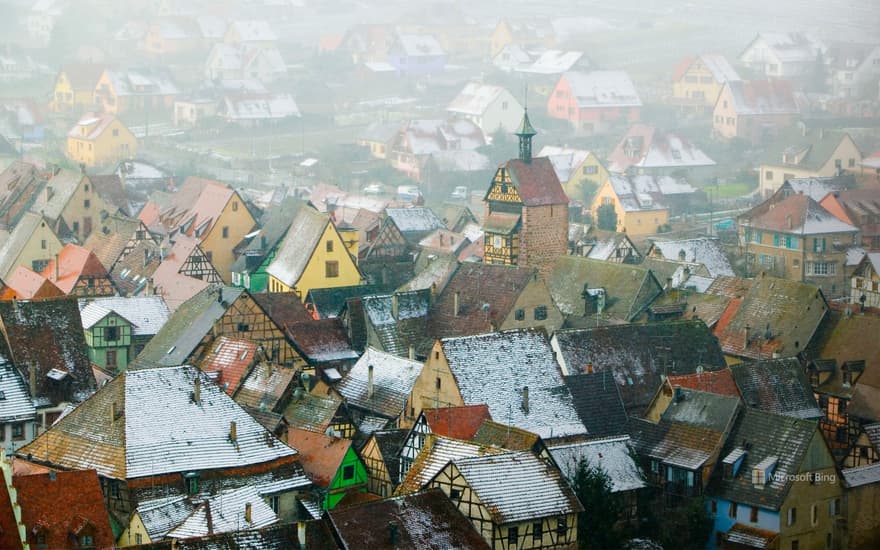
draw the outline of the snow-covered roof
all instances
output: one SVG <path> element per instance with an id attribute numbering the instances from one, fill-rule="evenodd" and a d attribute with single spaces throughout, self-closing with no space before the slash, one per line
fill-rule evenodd
<path id="1" fill-rule="evenodd" d="M 337 387 L 338 393 L 344 397 L 349 404 L 390 417 L 398 416 L 403 410 L 412 388 L 422 369 L 422 363 L 379 351 L 369 347 Z M 369 386 L 370 370 L 372 365 L 373 388 L 371 396 Z"/>
<path id="2" fill-rule="evenodd" d="M 258 120 L 274 120 L 301 116 L 297 105 L 293 97 L 287 93 L 273 93 L 269 94 L 257 94 L 241 96 L 227 95 L 223 101 L 222 116 L 228 120 L 235 121 Z"/>
<path id="3" fill-rule="evenodd" d="M 84 329 L 89 329 L 111 312 L 114 312 L 133 324 L 132 336 L 149 335 L 155 335 L 169 318 L 170 312 L 162 296 L 133 296 L 131 297 L 108 297 L 83 299 L 79 300 L 80 313 Z"/>
<path id="4" fill-rule="evenodd" d="M 487 454 L 497 454 L 503 452 L 501 449 L 469 441 L 466 441 L 429 434 L 417 458 L 403 480 L 398 490 L 398 494 L 411 492 L 419 490 L 452 460 L 480 456 Z"/>
<path id="5" fill-rule="evenodd" d="M 548 157 L 560 182 L 567 182 L 571 178 L 573 171 L 579 167 L 590 154 L 590 151 L 556 146 L 544 146 L 539 152 L 537 157 Z"/>
<path id="6" fill-rule="evenodd" d="M 414 207 L 410 208 L 386 208 L 386 214 L 402 233 L 430 231 L 445 227 L 442 220 L 436 215 L 433 210 L 427 207 Z"/>
<path id="7" fill-rule="evenodd" d="M 153 499 L 141 502 L 135 510 L 144 526 L 151 541 L 161 540 L 169 531 L 182 523 L 194 510 L 195 504 L 185 495 L 175 495 L 175 496 Z"/>
<path id="8" fill-rule="evenodd" d="M 17 422 L 25 420 L 33 420 L 36 415 L 36 410 L 27 388 L 19 373 L 7 359 L 0 355 L 0 394 L 2 398 L 0 402 L 0 422 L 4 423 Z"/>
<path id="9" fill-rule="evenodd" d="M 278 522 L 278 517 L 261 495 L 256 487 L 246 486 L 237 489 L 222 491 L 199 504 L 183 522 L 166 534 L 167 538 L 180 539 L 266 527 Z M 248 507 L 250 518 L 246 517 Z"/>
<path id="10" fill-rule="evenodd" d="M 640 107 L 642 103 L 633 83 L 627 73 L 623 71 L 594 71 L 587 73 L 571 71 L 564 74 L 562 78 L 566 79 L 573 95 L 577 98 L 578 106 L 582 108 L 597 107 Z"/>
<path id="11" fill-rule="evenodd" d="M 662 210 L 666 208 L 665 205 L 660 204 L 649 195 L 646 197 L 644 192 L 640 192 L 631 179 L 625 176 L 614 174 L 609 175 L 609 181 L 624 211 L 657 210 Z"/>
<path id="12" fill-rule="evenodd" d="M 672 195 L 697 193 L 698 189 L 691 185 L 684 179 L 677 179 L 670 176 L 662 176 L 636 175 L 631 178 L 637 193 Z"/>
<path id="13" fill-rule="evenodd" d="M 545 333 L 535 330 L 515 330 L 496 333 L 445 339 L 440 341 L 465 405 L 486 403 L 494 419 L 537 434 L 546 439 L 587 433 L 574 407 L 572 397 L 563 381 L 551 347 Z M 524 388 L 528 388 L 526 398 Z"/>
<path id="14" fill-rule="evenodd" d="M 691 239 L 675 240 L 662 240 L 658 239 L 653 241 L 654 248 L 659 251 L 662 257 L 668 260 L 703 264 L 708 270 L 712 278 L 721 275 L 736 276 L 728 259 L 724 254 L 719 241 L 708 237 L 700 237 Z"/>
<path id="15" fill-rule="evenodd" d="M 267 21 L 261 20 L 239 20 L 230 24 L 226 34 L 236 32 L 239 42 L 264 42 L 277 41 L 278 37 Z"/>
<path id="16" fill-rule="evenodd" d="M 530 65 L 515 69 L 520 72 L 546 75 L 561 74 L 569 70 L 583 57 L 584 53 L 579 51 L 546 50 Z"/>
<path id="17" fill-rule="evenodd" d="M 443 56 L 445 52 L 440 44 L 433 35 L 399 34 L 397 43 L 405 55 L 410 57 L 425 56 Z"/>
<path id="18" fill-rule="evenodd" d="M 267 273 L 274 277 L 289 287 L 293 287 L 299 280 L 303 274 L 313 253 L 330 221 L 328 216 L 309 208 L 300 208 L 292 221 L 285 237 L 278 249 L 273 260 L 266 269 Z"/>
<path id="19" fill-rule="evenodd" d="M 494 524 L 506 524 L 565 514 L 575 514 L 583 509 L 577 498 L 558 470 L 528 451 L 459 459 L 452 462 L 483 505 L 489 510 Z"/>
<path id="20" fill-rule="evenodd" d="M 507 91 L 499 86 L 469 82 L 449 105 L 446 110 L 450 112 L 471 115 L 482 115 L 494 101 Z"/>
<path id="21" fill-rule="evenodd" d="M 431 119 L 423 119 L 419 120 L 411 120 L 406 126 L 404 130 L 406 145 L 411 153 L 415 155 L 426 155 L 446 149 L 473 150 L 486 144 L 486 139 L 482 130 L 472 121 L 465 119 L 458 119 L 450 121 Z"/>
<path id="22" fill-rule="evenodd" d="M 828 49 L 823 43 L 809 34 L 798 32 L 760 32 L 752 43 L 762 41 L 780 62 L 801 62 L 806 63 L 815 62 L 819 52 L 825 53 Z M 749 49 L 742 53 L 744 57 L 749 53 Z"/>
<path id="23" fill-rule="evenodd" d="M 851 247 L 846 249 L 846 256 L 845 265 L 849 267 L 853 267 L 859 265 L 864 258 L 867 254 L 864 248 L 858 247 Z M 880 254 L 875 253 L 871 255 L 880 257 Z"/>
<path id="24" fill-rule="evenodd" d="M 549 447 L 550 454 L 570 483 L 574 480 L 579 462 L 585 460 L 589 467 L 599 467 L 610 479 L 612 492 L 619 492 L 639 489 L 647 486 L 641 470 L 633 457 L 634 452 L 628 435 L 574 443 L 565 444 Z"/>
<path id="25" fill-rule="evenodd" d="M 725 56 L 718 54 L 704 54 L 699 56 L 699 59 L 703 64 L 712 74 L 716 81 L 720 83 L 733 80 L 740 80 L 740 77 L 736 71 L 731 65 Z"/>

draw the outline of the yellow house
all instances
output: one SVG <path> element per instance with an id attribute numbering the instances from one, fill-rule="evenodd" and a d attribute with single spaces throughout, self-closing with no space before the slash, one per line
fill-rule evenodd
<path id="1" fill-rule="evenodd" d="M 83 64 L 73 64 L 63 67 L 56 78 L 52 99 L 49 104 L 49 110 L 55 112 L 65 112 L 91 109 L 94 103 L 94 91 L 103 71 L 101 65 Z"/>
<path id="2" fill-rule="evenodd" d="M 67 144 L 67 157 L 72 161 L 90 166 L 115 164 L 122 160 L 133 157 L 136 153 L 137 141 L 135 137 L 121 121 L 111 114 L 86 113 L 68 133 Z"/>
<path id="3" fill-rule="evenodd" d="M 681 107 L 683 111 L 705 112 L 712 109 L 726 81 L 740 80 L 739 76 L 724 56 L 715 54 L 706 54 L 695 57 L 686 57 L 678 66 L 673 76 L 673 87 L 672 102 Z"/>
<path id="4" fill-rule="evenodd" d="M 340 232 L 331 221 L 330 217 L 311 208 L 301 208 L 292 222 L 284 239 L 267 269 L 269 276 L 269 292 L 296 292 L 302 299 L 313 289 L 351 286 L 360 284 L 362 277 L 356 262 L 357 239 L 355 231 Z"/>
<path id="5" fill-rule="evenodd" d="M 490 58 L 495 58 L 508 44 L 517 44 L 527 49 L 546 48 L 551 48 L 556 45 L 556 35 L 550 20 L 545 18 L 516 19 L 504 18 L 497 23 L 490 37 Z"/>
<path id="6" fill-rule="evenodd" d="M 612 205 L 614 209 L 616 218 L 616 227 L 612 229 L 617 232 L 626 233 L 632 236 L 648 235 L 657 233 L 659 228 L 669 223 L 669 211 L 667 207 L 657 201 L 650 195 L 646 193 L 640 193 L 628 177 L 617 175 L 611 175 L 595 194 L 591 208 L 591 213 L 594 222 L 598 227 L 599 219 L 599 208 L 604 205 Z M 613 230 L 606 226 L 598 229 Z"/>
<path id="7" fill-rule="evenodd" d="M 63 246 L 47 221 L 41 215 L 29 212 L 24 215 L 4 242 L 0 243 L 0 279 L 7 279 L 18 266 L 24 266 L 34 271 L 40 272 L 61 250 Z"/>
<path id="8" fill-rule="evenodd" d="M 139 219 L 153 231 L 184 234 L 199 240 L 199 245 L 210 262 L 226 283 L 231 282 L 231 267 L 235 260 L 234 249 L 255 226 L 256 221 L 237 191 L 218 181 L 190 176 L 176 193 L 155 192 L 138 215 Z"/>
<path id="9" fill-rule="evenodd" d="M 570 200 L 577 201 L 585 201 L 592 200 L 593 195 L 598 188 L 608 180 L 609 172 L 596 155 L 592 151 L 553 146 L 544 146 L 536 156 L 549 158 L 559 180 Z"/>
<path id="10" fill-rule="evenodd" d="M 118 547 L 124 547 L 149 543 L 156 542 L 151 539 L 144 523 L 140 516 L 139 511 L 135 509 L 130 518 L 129 523 L 125 528 L 117 540 Z M 185 500 L 186 496 L 180 496 L 181 501 Z"/>
<path id="11" fill-rule="evenodd" d="M 784 181 L 795 178 L 820 177 L 829 177 L 838 175 L 844 170 L 856 170 L 862 160 L 862 155 L 858 147 L 848 133 L 842 131 L 818 129 L 808 130 L 801 124 L 776 137 L 774 144 L 765 155 L 760 166 L 759 183 L 762 196 L 766 199 L 782 186 Z"/>

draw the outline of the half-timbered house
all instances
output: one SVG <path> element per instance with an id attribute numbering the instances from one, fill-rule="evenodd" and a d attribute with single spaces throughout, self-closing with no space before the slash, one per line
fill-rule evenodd
<path id="1" fill-rule="evenodd" d="M 290 429 L 287 442 L 299 451 L 299 460 L 306 474 L 318 490 L 317 495 L 322 510 L 329 510 L 335 507 L 347 494 L 365 492 L 367 484 L 367 471 L 359 456 L 355 451 L 351 440 L 326 435 L 321 433 L 298 429 Z"/>
<path id="2" fill-rule="evenodd" d="M 49 280 L 66 294 L 81 297 L 91 297 L 112 296 L 117 294 L 116 289 L 107 270 L 93 253 L 77 244 L 66 244 L 55 258 L 51 260 L 41 273 L 43 277 Z"/>
<path id="3" fill-rule="evenodd" d="M 367 440 L 360 452 L 368 473 L 368 491 L 383 498 L 392 495 L 400 481 L 399 459 L 398 455 L 409 432 L 404 429 L 395 429 L 391 430 L 380 430 L 373 432 Z"/>
<path id="4" fill-rule="evenodd" d="M 485 213 L 483 221 L 484 239 L 484 259 L 486 263 L 530 266 L 539 268 L 545 274 L 555 258 L 568 253 L 568 199 L 549 158 L 532 158 L 532 139 L 536 133 L 526 113 L 516 134 L 519 139 L 519 158 L 507 161 L 498 168 L 484 197 Z"/>
<path id="5" fill-rule="evenodd" d="M 144 365 L 174 365 L 198 362 L 211 347 L 215 340 L 221 336 L 250 339 L 261 345 L 269 360 L 288 367 L 302 369 L 304 361 L 288 342 L 284 330 L 276 324 L 251 295 L 242 288 L 214 285 L 206 288 L 175 310 L 165 325 L 145 347 L 136 360 Z"/>
<path id="6" fill-rule="evenodd" d="M 426 207 L 413 207 L 411 208 L 386 208 L 384 218 L 375 237 L 366 253 L 361 266 L 369 282 L 373 284 L 388 285 L 395 288 L 403 284 L 413 276 L 415 256 L 419 249 L 419 242 L 436 230 L 448 228 L 434 211 Z"/>
<path id="7" fill-rule="evenodd" d="M 440 488 L 472 523 L 493 549 L 577 549 L 577 529 L 578 515 L 584 508 L 556 467 L 536 457 L 530 452 L 516 452 L 452 460 L 430 480 L 427 486 Z"/>
<path id="8" fill-rule="evenodd" d="M 405 476 L 424 446 L 427 434 L 435 434 L 441 436 L 465 440 L 471 440 L 480 428 L 485 420 L 492 419 L 486 404 L 467 406 L 423 409 L 409 431 L 400 449 L 399 464 L 400 475 Z"/>

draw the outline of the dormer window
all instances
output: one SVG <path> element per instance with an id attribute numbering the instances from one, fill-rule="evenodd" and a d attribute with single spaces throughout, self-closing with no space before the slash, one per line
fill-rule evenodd
<path id="1" fill-rule="evenodd" d="M 772 477 L 778 462 L 778 458 L 774 456 L 770 456 L 763 460 L 752 469 L 752 483 L 757 487 L 763 487 L 770 481 Z"/>

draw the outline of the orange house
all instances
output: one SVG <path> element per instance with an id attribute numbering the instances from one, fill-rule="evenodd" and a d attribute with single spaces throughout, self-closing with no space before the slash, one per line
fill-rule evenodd
<path id="1" fill-rule="evenodd" d="M 569 121 L 578 131 L 589 134 L 606 131 L 616 123 L 627 124 L 639 121 L 642 102 L 629 76 L 624 71 L 595 71 L 587 73 L 569 71 L 561 76 L 548 99 L 547 110 L 550 117 Z"/>

